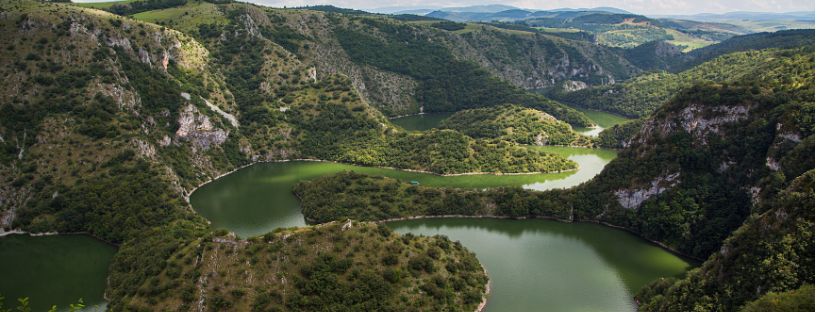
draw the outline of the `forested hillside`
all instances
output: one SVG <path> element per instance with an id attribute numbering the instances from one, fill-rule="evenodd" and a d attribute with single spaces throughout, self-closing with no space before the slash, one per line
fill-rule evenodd
<path id="1" fill-rule="evenodd" d="M 410 134 L 392 126 L 381 113 L 364 103 L 346 78 L 338 75 L 318 78 L 290 52 L 262 36 L 256 28 L 243 24 L 248 15 L 241 6 L 225 19 L 223 28 L 211 30 L 222 35 L 196 39 L 171 29 L 68 5 L 45 5 L 27 1 L 15 1 L 5 5 L 9 12 L 2 28 L 10 47 L 3 50 L 3 72 L 9 78 L 1 82 L 3 103 L 0 107 L 3 182 L 5 228 L 20 227 L 34 231 L 89 232 L 110 241 L 121 242 L 144 227 L 162 224 L 182 215 L 179 196 L 209 178 L 253 161 L 298 158 L 314 158 L 431 171 L 438 173 L 556 171 L 574 168 L 574 164 L 558 156 L 545 154 L 501 142 L 475 140 L 457 132 L 443 131 Z M 149 218 L 131 218 L 131 214 L 149 213 Z M 143 194 L 126 191 L 137 185 Z"/>
<path id="2" fill-rule="evenodd" d="M 536 29 L 559 33 L 574 33 L 592 36 L 594 42 L 611 47 L 631 48 L 648 42 L 660 40 L 680 46 L 687 50 L 693 49 L 721 41 L 733 36 L 747 33 L 750 31 L 740 26 L 723 23 L 710 23 L 687 20 L 667 19 L 656 19 L 619 10 L 602 9 L 560 9 L 545 11 L 535 11 L 520 9 L 513 9 L 496 12 L 462 12 L 436 11 L 425 15 L 429 17 L 446 19 L 459 22 L 474 21 L 501 23 L 526 28 Z"/>
<path id="3" fill-rule="evenodd" d="M 806 32 L 760 35 L 682 56 L 636 61 L 634 52 L 598 45 L 582 37 L 472 23 L 461 24 L 408 16 L 393 17 L 331 7 L 278 9 L 224 0 L 155 0 L 79 5 L 28 0 L 0 1 L 0 162 L 0 231 L 85 233 L 118 246 L 106 292 L 112 311 L 172 309 L 183 310 L 425 310 L 472 311 L 482 301 L 487 279 L 475 256 L 458 243 L 439 237 L 398 236 L 383 226 L 358 221 L 417 215 L 453 214 L 551 218 L 618 225 L 684 254 L 708 261 L 681 279 L 659 281 L 640 293 L 641 310 L 698 310 L 735 311 L 756 299 L 751 310 L 814 282 L 813 259 L 814 50 Z M 523 144 L 592 145 L 592 141 L 573 132 L 570 126 L 590 126 L 592 120 L 565 103 L 643 118 L 604 132 L 596 143 L 623 149 L 597 178 L 574 189 L 544 192 L 517 189 L 465 190 L 420 186 L 391 179 L 345 173 L 300 184 L 295 188 L 310 223 L 355 220 L 283 230 L 244 240 L 214 229 L 192 209 L 187 197 L 199 186 L 233 170 L 257 162 L 310 159 L 431 172 L 436 174 L 557 172 L 577 169 L 577 164 L 564 157 L 530 148 Z M 398 128 L 386 117 L 435 111 L 456 113 L 444 123 L 445 129 L 411 132 Z M 573 21 L 633 28 L 633 23 L 656 26 L 657 21 L 634 16 L 584 15 Z M 641 68 L 674 68 L 706 62 L 680 73 L 644 72 Z M 526 90 L 553 89 L 556 101 Z M 759 41 L 791 47 L 761 50 Z"/>
<path id="4" fill-rule="evenodd" d="M 725 54 L 744 51 L 777 48 L 792 48 L 814 45 L 814 31 L 809 29 L 797 29 L 795 30 L 786 30 L 775 32 L 767 32 L 736 36 L 714 44 L 685 53 L 670 43 L 659 41 L 650 42 L 626 51 L 625 57 L 632 63 L 645 70 L 665 70 L 673 72 L 680 72 L 696 66 Z"/>
<path id="5" fill-rule="evenodd" d="M 591 139 L 574 132 L 569 124 L 558 120 L 554 117 L 541 111 L 510 104 L 498 106 L 460 111 L 441 122 L 441 127 L 456 130 L 474 138 L 493 138 L 530 145 L 559 145 L 588 146 L 592 144 Z"/>
<path id="6" fill-rule="evenodd" d="M 207 35 L 224 24 L 224 17 L 239 8 L 248 12 L 247 21 L 257 28 L 261 35 L 286 48 L 304 63 L 315 67 L 318 77 L 340 73 L 350 77 L 356 89 L 370 104 L 389 116 L 417 113 L 424 107 L 425 111 L 446 111 L 514 102 L 544 109 L 557 117 L 576 124 L 589 122 L 570 109 L 540 96 L 522 93 L 520 88 L 533 89 L 561 86 L 566 82 L 582 86 L 609 83 L 630 77 L 639 71 L 614 50 L 583 41 L 567 40 L 547 34 L 511 31 L 488 25 L 471 24 L 463 29 L 445 27 L 437 21 L 421 18 L 407 19 L 402 16 L 391 17 L 357 12 L 350 12 L 326 7 L 315 7 L 304 10 L 280 10 L 242 4 L 213 4 L 205 2 L 191 2 L 184 5 L 134 14 L 135 18 L 175 28 L 194 36 Z"/>
<path id="7" fill-rule="evenodd" d="M 458 242 L 452 242 L 445 237 L 419 237 L 411 234 L 400 236 L 383 225 L 347 221 L 329 223 L 318 226 L 281 230 L 246 240 L 218 233 L 174 241 L 180 245 L 164 257 L 166 263 L 157 263 L 141 252 L 153 249 L 146 244 L 168 244 L 162 241 L 143 241 L 123 246 L 112 266 L 112 311 L 158 310 L 217 311 L 302 311 L 335 310 L 385 311 L 420 310 L 474 311 L 484 298 L 487 278 L 478 259 Z M 145 272 L 152 277 L 147 280 L 140 278 Z"/>
<path id="8" fill-rule="evenodd" d="M 599 222 L 621 226 L 687 255 L 709 260 L 680 280 L 663 280 L 644 290 L 640 297 L 642 311 L 734 311 L 769 292 L 784 292 L 814 283 L 813 250 L 814 59 L 811 53 L 799 49 L 745 53 L 767 55 L 771 66 L 783 69 L 749 76 L 733 83 L 701 83 L 682 91 L 645 120 L 623 144 L 626 148 L 599 176 L 577 188 L 565 191 L 533 192 L 516 189 L 502 189 L 480 192 L 414 186 L 389 179 L 344 174 L 299 185 L 295 190 L 301 196 L 306 214 L 316 221 L 344 217 L 372 220 L 388 217 L 420 215 L 489 215 L 515 217 L 542 217 Z M 426 209 L 418 209 L 409 203 L 421 203 Z M 358 194 L 356 201 L 345 194 Z M 348 185 L 342 189 L 327 186 Z"/>
<path id="9" fill-rule="evenodd" d="M 573 92 L 561 92 L 551 95 L 555 99 L 575 105 L 614 112 L 632 117 L 647 116 L 678 93 L 679 91 L 699 82 L 730 83 L 740 81 L 754 81 L 758 79 L 772 83 L 790 83 L 789 75 L 784 78 L 781 74 L 803 70 L 807 61 L 813 58 L 813 50 L 808 46 L 786 50 L 779 49 L 753 50 L 723 55 L 693 68 L 680 73 L 655 72 L 644 74 L 621 83 L 608 86 L 590 88 Z"/>

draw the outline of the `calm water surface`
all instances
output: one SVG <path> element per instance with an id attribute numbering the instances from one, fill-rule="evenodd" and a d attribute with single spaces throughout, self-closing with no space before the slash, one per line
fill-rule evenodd
<path id="1" fill-rule="evenodd" d="M 569 224 L 555 221 L 539 220 L 459 219 L 429 219 L 392 222 L 388 226 L 401 233 L 411 233 L 425 235 L 445 235 L 460 242 L 475 253 L 488 272 L 492 288 L 486 311 L 491 312 L 507 311 L 611 312 L 634 311 L 636 307 L 632 298 L 643 285 L 659 277 L 668 277 L 681 274 L 690 266 L 687 262 L 626 232 L 592 224 Z"/>
<path id="2" fill-rule="evenodd" d="M 597 126 L 592 128 L 580 127 L 573 127 L 575 131 L 584 135 L 596 137 L 604 130 L 611 127 L 628 122 L 633 119 L 611 113 L 592 109 L 574 108 L 583 113 L 595 122 Z"/>
<path id="3" fill-rule="evenodd" d="M 689 266 L 685 261 L 626 232 L 592 224 L 570 224 L 541 220 L 455 219 L 432 219 L 394 222 L 388 224 L 400 233 L 409 232 L 426 235 L 442 234 L 459 241 L 475 253 L 488 271 L 492 285 L 487 311 L 550 311 L 607 312 L 634 311 L 633 295 L 642 286 L 656 278 L 681 274 Z M 257 164 L 208 184 L 196 191 L 190 199 L 193 207 L 211 221 L 214 227 L 225 228 L 245 237 L 265 233 L 278 227 L 300 226 L 306 224 L 291 191 L 296 182 L 346 170 L 418 181 L 423 185 L 474 188 L 505 186 L 519 186 L 531 189 L 548 189 L 574 186 L 591 178 L 616 156 L 614 151 L 577 148 L 533 147 L 566 156 L 580 164 L 581 169 L 575 172 L 558 174 L 503 176 L 469 176 L 449 177 L 323 162 L 296 162 Z"/>
<path id="4" fill-rule="evenodd" d="M 26 235 L 11 235 L 0 238 L 0 292 L 6 299 L 6 306 L 14 305 L 19 297 L 29 297 L 32 311 L 46 311 L 54 304 L 62 311 L 67 310 L 68 305 L 82 299 L 87 307 L 86 311 L 104 311 L 106 306 L 103 295 L 105 289 L 108 266 L 115 252 L 115 248 L 91 237 L 79 235 L 62 235 L 34 237 Z"/>
<path id="5" fill-rule="evenodd" d="M 345 171 L 352 171 L 367 174 L 391 177 L 407 181 L 418 181 L 421 185 L 469 188 L 482 188 L 512 186 L 521 186 L 528 189 L 542 190 L 575 186 L 591 178 L 603 169 L 604 165 L 616 157 L 616 152 L 612 150 L 560 147 L 531 147 L 533 148 L 563 155 L 580 164 L 580 170 L 555 174 L 513 175 L 504 176 L 488 175 L 476 175 L 445 177 L 437 175 L 325 162 L 293 162 L 256 164 L 219 179 L 202 187 L 191 195 L 191 203 L 195 210 L 211 221 L 213 227 L 227 229 L 242 237 L 260 235 L 280 227 L 304 226 L 305 222 L 297 200 L 292 194 L 292 188 L 297 182 Z"/>
<path id="6" fill-rule="evenodd" d="M 440 113 L 427 113 L 420 115 L 414 115 L 391 119 L 391 122 L 406 130 L 415 131 L 423 131 L 439 127 L 440 122 L 452 115 L 455 112 L 442 112 Z"/>
<path id="7" fill-rule="evenodd" d="M 595 122 L 597 126 L 592 128 L 580 127 L 573 127 L 573 130 L 581 134 L 589 136 L 597 136 L 602 131 L 615 125 L 627 122 L 633 119 L 611 113 L 592 109 L 574 108 L 583 113 Z M 431 113 L 420 115 L 414 115 L 392 119 L 393 123 L 407 130 L 419 131 L 428 130 L 434 128 L 439 127 L 440 122 L 452 115 L 455 112 L 445 112 L 441 113 Z"/>

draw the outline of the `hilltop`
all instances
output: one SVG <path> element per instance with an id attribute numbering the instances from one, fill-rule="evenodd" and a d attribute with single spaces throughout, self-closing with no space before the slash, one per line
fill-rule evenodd
<path id="1" fill-rule="evenodd" d="M 149 310 L 166 309 L 197 311 L 204 309 L 215 310 L 315 311 L 325 309 L 384 311 L 400 311 L 408 309 L 464 311 L 474 311 L 484 299 L 488 279 L 476 257 L 459 243 L 440 236 L 422 237 L 409 234 L 400 236 L 383 225 L 347 221 L 294 229 L 284 229 L 246 240 L 224 235 L 211 235 L 177 240 L 173 250 L 163 256 L 168 260 L 160 264 L 138 253 L 152 249 L 144 245 L 152 242 L 137 242 L 123 246 L 112 266 L 111 282 L 113 291 L 109 308 L 113 311 Z M 146 281 L 140 274 L 144 272 L 152 272 Z M 143 264 L 134 260 L 144 258 Z"/>

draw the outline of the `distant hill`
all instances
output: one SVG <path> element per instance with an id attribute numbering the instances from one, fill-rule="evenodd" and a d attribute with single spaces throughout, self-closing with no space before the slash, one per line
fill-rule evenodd
<path id="1" fill-rule="evenodd" d="M 552 94 L 553 99 L 579 107 L 585 107 L 613 112 L 632 117 L 641 117 L 649 115 L 683 89 L 691 86 L 693 81 L 708 81 L 714 83 L 726 83 L 732 81 L 748 80 L 781 72 L 790 68 L 783 65 L 782 59 L 795 55 L 804 56 L 813 45 L 813 41 L 806 41 L 803 48 L 795 48 L 786 52 L 776 49 L 751 49 L 739 50 L 735 53 L 721 55 L 688 70 L 675 74 L 664 72 L 652 72 L 609 86 L 594 87 L 572 92 Z"/>
<path id="2" fill-rule="evenodd" d="M 798 20 L 811 21 L 815 21 L 815 13 L 811 11 L 803 11 L 799 12 L 787 12 L 783 13 L 761 12 L 730 12 L 721 14 L 705 13 L 690 15 L 679 15 L 659 16 L 657 17 L 678 18 L 701 21 L 717 21 L 731 19 L 742 19 L 760 21 L 765 21 L 789 19 Z"/>
<path id="3" fill-rule="evenodd" d="M 552 12 L 565 11 L 569 12 L 578 11 L 593 11 L 606 12 L 620 14 L 633 14 L 633 13 L 625 10 L 613 7 L 596 7 L 592 8 L 563 8 L 551 10 L 546 10 L 544 11 Z"/>
<path id="4" fill-rule="evenodd" d="M 639 67 L 646 70 L 667 70 L 675 72 L 681 72 L 701 64 L 722 55 L 734 52 L 772 48 L 791 48 L 814 44 L 814 31 L 806 29 L 786 30 L 772 33 L 767 32 L 736 36 L 719 43 L 685 53 L 668 43 L 659 41 L 647 43 L 626 51 L 625 55 L 628 60 Z"/>
<path id="5" fill-rule="evenodd" d="M 442 9 L 431 12 L 425 16 L 460 22 L 500 22 L 513 23 L 535 28 L 582 30 L 595 35 L 595 42 L 606 46 L 630 48 L 652 41 L 663 40 L 682 47 L 685 51 L 698 48 L 724 40 L 737 35 L 750 33 L 751 31 L 741 26 L 726 23 L 708 22 L 674 19 L 657 19 L 631 13 L 619 9 L 600 7 L 588 9 L 566 9 L 535 11 L 516 9 L 491 13 L 483 12 L 453 12 Z"/>
<path id="6" fill-rule="evenodd" d="M 480 5 L 457 7 L 424 6 L 405 6 L 385 7 L 369 9 L 365 10 L 369 12 L 385 14 L 414 14 L 423 15 L 428 14 L 434 11 L 457 12 L 488 13 L 492 13 L 516 9 L 520 9 L 514 6 L 499 4 L 490 4 L 488 5 Z"/>
<path id="7" fill-rule="evenodd" d="M 807 11 L 805 12 L 789 12 L 781 13 L 759 12 L 732 12 L 721 14 L 702 14 L 688 15 L 656 16 L 659 18 L 684 19 L 705 22 L 712 22 L 734 24 L 751 30 L 755 32 L 770 31 L 776 31 L 790 29 L 798 29 L 815 28 L 815 21 L 814 12 Z"/>
<path id="8" fill-rule="evenodd" d="M 491 4 L 489 5 L 479 5 L 459 7 L 450 7 L 442 8 L 441 11 L 454 12 L 466 12 L 489 13 L 493 13 L 505 11 L 510 10 L 521 10 L 514 6 L 499 4 Z"/>

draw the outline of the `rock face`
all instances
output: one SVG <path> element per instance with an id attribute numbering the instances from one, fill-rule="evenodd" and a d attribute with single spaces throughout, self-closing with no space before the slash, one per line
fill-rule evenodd
<path id="1" fill-rule="evenodd" d="M 739 103 L 733 106 L 724 106 L 710 107 L 700 104 L 694 103 L 685 107 L 678 112 L 668 115 L 663 118 L 655 118 L 650 120 L 644 124 L 638 134 L 628 144 L 628 146 L 645 144 L 656 135 L 660 138 L 665 138 L 678 131 L 682 130 L 696 138 L 696 141 L 705 145 L 710 135 L 722 135 L 722 128 L 727 125 L 737 123 L 747 118 L 751 107 L 747 104 Z"/>
<path id="2" fill-rule="evenodd" d="M 460 35 L 449 33 L 444 44 L 449 46 L 457 58 L 479 64 L 497 77 L 524 89 L 542 89 L 563 86 L 563 82 L 569 81 L 576 87 L 591 85 L 611 84 L 620 79 L 624 79 L 640 70 L 622 57 L 592 43 L 563 41 L 540 35 L 514 35 L 489 28 Z"/>
<path id="3" fill-rule="evenodd" d="M 569 92 L 577 91 L 580 90 L 585 89 L 589 86 L 587 84 L 581 81 L 568 80 L 563 83 L 562 87 L 562 91 Z"/>
<path id="4" fill-rule="evenodd" d="M 664 176 L 660 176 L 652 180 L 647 188 L 635 189 L 620 189 L 615 191 L 614 194 L 616 196 L 619 203 L 623 208 L 632 209 L 640 208 L 641 204 L 653 196 L 661 194 L 669 188 L 673 187 L 679 183 L 680 173 L 674 173 Z"/>
<path id="5" fill-rule="evenodd" d="M 185 141 L 191 142 L 195 149 L 207 150 L 214 145 L 221 145 L 227 139 L 229 132 L 215 127 L 207 116 L 201 114 L 193 104 L 189 104 L 181 110 L 178 120 L 179 127 L 175 135 L 177 139 Z"/>

